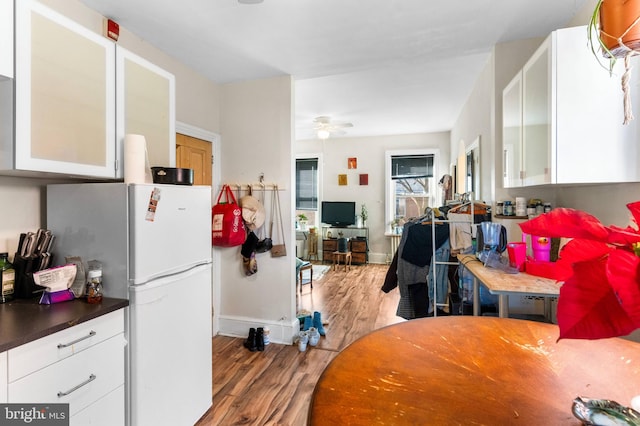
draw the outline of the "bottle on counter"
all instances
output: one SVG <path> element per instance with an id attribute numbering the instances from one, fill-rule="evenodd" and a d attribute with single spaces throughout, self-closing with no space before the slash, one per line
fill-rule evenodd
<path id="1" fill-rule="evenodd" d="M 15 279 L 15 270 L 13 266 L 9 261 L 7 252 L 2 252 L 4 253 L 0 253 L 0 289 L 1 287 L 0 303 L 5 303 L 13 300 L 14 295 Z"/>
<path id="2" fill-rule="evenodd" d="M 504 215 L 504 211 L 503 206 L 504 208 L 504 203 L 501 201 L 500 201 L 496 203 L 495 214 L 499 216 L 502 215 Z"/>
<path id="3" fill-rule="evenodd" d="M 96 304 L 101 302 L 103 297 L 102 280 L 102 266 L 99 262 L 95 261 L 89 261 L 88 264 L 87 280 L 86 289 L 85 293 L 87 297 L 87 302 L 92 304 Z"/>
<path id="4" fill-rule="evenodd" d="M 547 213 L 551 211 L 552 210 L 551 203 L 547 202 L 545 202 L 544 205 L 544 213 Z"/>
<path id="5" fill-rule="evenodd" d="M 527 215 L 529 218 L 533 218 L 536 214 L 536 211 L 535 204 L 529 204 L 527 208 Z"/>
<path id="6" fill-rule="evenodd" d="M 515 214 L 514 209 L 512 202 L 507 200 L 508 201 L 504 201 L 503 211 L 503 215 L 506 216 L 512 216 Z"/>

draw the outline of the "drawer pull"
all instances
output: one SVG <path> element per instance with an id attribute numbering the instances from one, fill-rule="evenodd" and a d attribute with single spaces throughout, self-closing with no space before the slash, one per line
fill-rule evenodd
<path id="1" fill-rule="evenodd" d="M 91 374 L 87 380 L 79 384 L 65 392 L 58 392 L 57 396 L 60 398 L 61 397 L 66 396 L 93 381 L 97 378 L 94 374 Z"/>
<path id="2" fill-rule="evenodd" d="M 66 348 L 86 339 L 87 339 L 96 335 L 96 332 L 92 330 L 88 335 L 77 339 L 71 342 L 63 344 L 59 344 L 57 345 L 58 349 Z"/>

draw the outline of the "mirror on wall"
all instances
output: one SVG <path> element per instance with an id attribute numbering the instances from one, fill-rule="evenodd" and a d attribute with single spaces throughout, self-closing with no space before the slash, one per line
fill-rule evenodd
<path id="1" fill-rule="evenodd" d="M 480 137 L 479 135 L 465 151 L 466 173 L 465 178 L 466 184 L 465 183 L 466 192 L 473 192 L 475 200 L 482 199 L 480 187 Z"/>
<path id="2" fill-rule="evenodd" d="M 462 193 L 473 192 L 474 199 L 481 199 L 480 170 L 480 135 L 467 147 L 463 140 L 460 141 L 456 169 L 456 193 Z"/>

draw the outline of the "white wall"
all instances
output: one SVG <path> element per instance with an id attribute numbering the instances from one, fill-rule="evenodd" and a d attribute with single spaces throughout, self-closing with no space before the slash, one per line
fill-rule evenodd
<path id="1" fill-rule="evenodd" d="M 495 172 L 494 162 L 490 161 L 493 155 L 494 136 L 492 130 L 494 101 L 493 96 L 493 60 L 489 58 L 477 80 L 469 98 L 461 112 L 454 127 L 451 132 L 451 159 L 457 159 L 460 154 L 462 140 L 466 149 L 480 136 L 480 171 L 481 175 L 480 182 L 480 197 L 476 195 L 476 199 L 481 199 L 489 203 L 492 195 L 492 178 Z"/>
<path id="2" fill-rule="evenodd" d="M 386 229 L 384 209 L 385 197 L 385 151 L 420 148 L 433 148 L 439 150 L 440 156 L 437 173 L 438 181 L 443 174 L 448 174 L 450 161 L 449 132 L 400 135 L 351 138 L 330 138 L 324 141 L 318 140 L 299 140 L 294 143 L 294 153 L 322 153 L 323 162 L 322 166 L 321 200 L 330 201 L 356 201 L 356 214 L 359 214 L 362 203 L 366 204 L 369 216 L 367 223 L 369 230 L 369 258 L 371 263 L 384 263 L 390 254 L 390 243 L 384 235 Z M 357 169 L 348 169 L 346 160 L 351 157 L 357 157 Z M 338 174 L 347 174 L 348 186 L 338 186 Z M 359 174 L 368 174 L 369 182 L 367 186 L 359 186 Z"/>
<path id="3" fill-rule="evenodd" d="M 293 121 L 293 82 L 290 75 L 268 79 L 223 85 L 221 91 L 223 108 L 221 114 L 222 132 L 222 183 L 258 183 L 260 173 L 264 173 L 265 183 L 276 183 L 281 187 L 280 196 L 287 249 L 287 257 L 272 258 L 269 252 L 257 255 L 258 273 L 247 277 L 243 271 L 240 247 L 218 248 L 221 253 L 220 312 L 220 334 L 239 336 L 246 335 L 250 327 L 270 326 L 272 341 L 291 341 L 297 321 L 295 314 L 295 243 L 292 200 L 294 184 L 292 171 L 294 164 L 292 149 Z M 275 239 L 274 244 L 282 242 Z"/>

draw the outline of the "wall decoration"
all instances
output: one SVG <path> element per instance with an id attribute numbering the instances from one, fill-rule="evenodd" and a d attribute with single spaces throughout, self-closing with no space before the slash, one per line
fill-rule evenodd
<path id="1" fill-rule="evenodd" d="M 357 158 L 355 157 L 352 157 L 348 158 L 348 169 L 357 169 Z"/>
<path id="2" fill-rule="evenodd" d="M 360 174 L 359 177 L 359 181 L 360 185 L 368 185 L 368 174 Z"/>
<path id="3" fill-rule="evenodd" d="M 340 186 L 344 186 L 347 185 L 347 175 L 345 174 L 339 174 L 338 177 L 338 183 Z"/>

